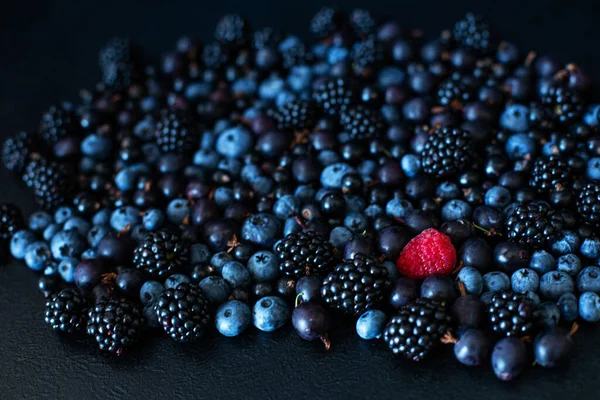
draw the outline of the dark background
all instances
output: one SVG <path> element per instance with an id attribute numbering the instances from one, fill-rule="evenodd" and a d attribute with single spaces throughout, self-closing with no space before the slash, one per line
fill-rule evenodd
<path id="1" fill-rule="evenodd" d="M 163 338 L 150 340 L 130 355 L 116 360 L 97 354 L 89 344 L 63 339 L 43 325 L 43 299 L 36 287 L 36 275 L 22 264 L 14 263 L 0 268 L 0 398 L 201 398 L 426 398 L 438 396 L 444 399 L 459 398 L 596 398 L 599 388 L 600 340 L 594 327 L 586 326 L 576 336 L 573 356 L 569 365 L 553 370 L 530 368 L 517 381 L 507 384 L 497 380 L 489 367 L 467 369 L 454 360 L 449 347 L 439 357 L 417 364 L 392 358 L 382 347 L 359 339 L 351 328 L 332 331 L 333 348 L 326 354 L 321 345 L 301 341 L 289 327 L 272 334 L 264 334 L 252 329 L 241 337 L 230 339 L 213 334 L 196 345 L 182 346 Z M 172 47 L 181 33 L 208 40 L 219 17 L 224 13 L 239 12 L 249 17 L 254 26 L 272 25 L 305 35 L 310 17 L 322 5 L 337 3 L 347 9 L 359 6 L 371 8 L 381 16 L 400 21 L 405 27 L 422 28 L 429 37 L 450 26 L 468 10 L 486 15 L 505 37 L 519 44 L 523 51 L 534 49 L 540 54 L 551 53 L 566 61 L 574 61 L 595 75 L 600 74 L 600 55 L 597 44 L 600 33 L 596 9 L 592 1 L 412 1 L 344 1 L 324 3 L 318 0 L 286 1 L 121 1 L 15 1 L 0 13 L 0 138 L 21 130 L 35 128 L 42 112 L 51 104 L 60 100 L 76 100 L 78 89 L 91 86 L 98 80 L 97 51 L 106 40 L 115 35 L 131 36 L 154 56 Z M 19 203 L 30 213 L 33 209 L 33 202 L 16 180 L 3 170 L 0 174 L 0 200 Z"/>

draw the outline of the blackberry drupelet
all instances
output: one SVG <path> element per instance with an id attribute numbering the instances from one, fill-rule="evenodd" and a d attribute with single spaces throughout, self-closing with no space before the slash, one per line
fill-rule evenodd
<path id="1" fill-rule="evenodd" d="M 471 93 L 468 87 L 459 79 L 450 78 L 440 83 L 437 93 L 437 101 L 440 106 L 452 106 L 459 109 L 471 99 Z"/>
<path id="2" fill-rule="evenodd" d="M 445 303 L 419 297 L 401 308 L 398 313 L 389 320 L 383 332 L 383 339 L 394 354 L 403 356 L 414 361 L 420 361 L 427 356 L 436 345 L 440 342 L 440 338 L 452 329 L 451 318 L 447 311 Z"/>
<path id="3" fill-rule="evenodd" d="M 156 142 L 160 149 L 164 153 L 169 153 L 173 152 L 180 153 L 189 153 L 197 149 L 199 141 L 199 130 L 197 124 L 187 115 L 181 112 L 165 111 L 162 116 L 161 120 L 157 122 L 156 127 L 155 136 Z"/>
<path id="4" fill-rule="evenodd" d="M 352 260 L 347 260 L 337 266 L 323 281 L 321 295 L 325 303 L 331 307 L 342 311 L 347 314 L 358 315 L 370 309 L 377 308 L 383 300 L 391 288 L 392 283 L 388 275 L 388 270 L 373 259 L 358 252 Z"/>
<path id="5" fill-rule="evenodd" d="M 365 68 L 376 67 L 383 61 L 384 57 L 383 45 L 378 40 L 373 37 L 370 37 L 353 45 L 351 56 L 355 70 L 360 71 Z"/>
<path id="6" fill-rule="evenodd" d="M 496 333 L 503 336 L 508 336 L 523 337 L 531 335 L 534 327 L 533 320 L 534 303 L 523 295 L 515 293 L 511 290 L 505 290 L 493 294 L 487 305 L 487 313 L 491 328 Z"/>
<path id="7" fill-rule="evenodd" d="M 70 104 L 61 104 L 59 105 L 51 106 L 42 116 L 40 123 L 39 130 L 42 139 L 50 144 L 54 144 L 61 139 L 67 136 L 78 134 L 80 128 L 77 116 L 73 108 Z"/>
<path id="8" fill-rule="evenodd" d="M 579 119 L 583 112 L 583 100 L 576 91 L 562 85 L 551 85 L 541 97 L 541 102 L 547 109 L 550 116 L 556 121 L 562 124 L 567 124 L 575 121 Z"/>
<path id="9" fill-rule="evenodd" d="M 302 100 L 293 100 L 274 110 L 270 114 L 277 123 L 278 128 L 283 130 L 302 131 L 311 129 L 316 123 L 318 114 L 316 105 L 312 101 Z"/>
<path id="10" fill-rule="evenodd" d="M 23 131 L 14 136 L 9 138 L 3 143 L 2 154 L 2 160 L 5 168 L 16 173 L 22 173 L 26 166 L 32 153 L 39 150 L 38 135 L 30 132 Z"/>
<path id="11" fill-rule="evenodd" d="M 377 26 L 376 20 L 375 19 L 370 11 L 362 9 L 356 9 L 351 12 L 350 18 L 350 24 L 356 33 L 360 36 L 367 36 L 374 33 Z"/>
<path id="12" fill-rule="evenodd" d="M 460 46 L 484 53 L 486 53 L 492 49 L 492 37 L 488 24 L 481 16 L 471 13 L 467 13 L 464 19 L 461 20 L 456 23 L 453 29 L 453 38 Z"/>
<path id="13" fill-rule="evenodd" d="M 88 310 L 87 330 L 87 334 L 93 337 L 96 341 L 100 350 L 107 351 L 119 355 L 138 340 L 145 326 L 146 321 L 141 306 L 128 300 L 107 299 L 101 300 Z"/>
<path id="14" fill-rule="evenodd" d="M 52 209 L 66 203 L 72 194 L 74 185 L 73 179 L 69 177 L 68 171 L 65 165 L 57 163 L 53 161 L 49 161 L 37 155 L 35 155 L 28 164 L 23 175 L 23 180 L 28 187 L 32 189 L 37 203 L 44 209 Z"/>
<path id="15" fill-rule="evenodd" d="M 593 181 L 586 184 L 579 193 L 577 203 L 577 209 L 580 216 L 581 222 L 596 228 L 600 228 L 600 182 L 596 181 Z"/>
<path id="16" fill-rule="evenodd" d="M 573 180 L 571 168 L 569 165 L 568 161 L 558 156 L 551 156 L 549 157 L 539 157 L 534 163 L 531 173 L 529 185 L 541 193 L 547 193 L 555 191 L 560 191 L 570 187 Z"/>
<path id="17" fill-rule="evenodd" d="M 23 229 L 24 225 L 24 219 L 20 208 L 13 204 L 9 203 L 2 203 L 0 206 L 0 246 L 8 242 L 17 231 Z"/>
<path id="18" fill-rule="evenodd" d="M 357 95 L 351 84 L 347 81 L 341 78 L 336 79 L 323 82 L 316 87 L 313 92 L 313 99 L 318 103 L 325 113 L 331 115 L 335 115 L 346 110 L 353 102 L 356 99 Z"/>
<path id="19" fill-rule="evenodd" d="M 101 70 L 103 83 L 108 87 L 118 90 L 125 90 L 130 86 L 141 81 L 143 73 L 143 63 L 141 49 L 129 39 L 126 38 L 114 37 L 99 51 L 99 63 Z"/>
<path id="20" fill-rule="evenodd" d="M 321 39 L 329 37 L 338 31 L 344 25 L 344 14 L 338 9 L 331 7 L 324 7 L 314 15 L 310 23 L 310 31 L 317 39 Z"/>
<path id="21" fill-rule="evenodd" d="M 216 40 L 225 45 L 236 48 L 244 46 L 248 41 L 251 33 L 248 21 L 238 14 L 231 14 L 223 17 L 218 23 L 215 30 L 215 36 Z"/>
<path id="22" fill-rule="evenodd" d="M 306 231 L 287 235 L 281 242 L 277 244 L 275 251 L 281 262 L 279 269 L 286 275 L 297 279 L 305 275 L 320 274 L 328 273 L 331 269 L 335 260 L 335 255 L 333 246 L 328 241 L 312 231 Z"/>
<path id="23" fill-rule="evenodd" d="M 165 278 L 177 271 L 188 263 L 188 248 L 177 235 L 167 230 L 162 230 L 155 232 L 150 232 L 134 251 L 133 263 L 136 268 L 145 272 L 153 277 Z"/>
<path id="24" fill-rule="evenodd" d="M 55 330 L 67 333 L 74 333 L 83 331 L 86 326 L 86 317 L 87 309 L 85 300 L 77 290 L 73 289 L 64 289 L 49 298 L 46 303 L 45 316 L 45 322 Z"/>
<path id="25" fill-rule="evenodd" d="M 378 111 L 369 109 L 361 105 L 359 105 L 342 112 L 340 118 L 340 122 L 345 131 L 350 134 L 352 138 L 361 140 L 379 137 L 382 133 L 384 129 L 384 123 Z"/>
<path id="26" fill-rule="evenodd" d="M 168 289 L 163 292 L 157 301 L 155 306 L 157 319 L 167 334 L 174 340 L 178 342 L 190 342 L 201 338 L 204 332 L 210 326 L 210 319 L 209 304 L 201 289 L 194 284 L 186 283 L 181 283 L 175 288 Z"/>
<path id="27" fill-rule="evenodd" d="M 564 223 L 563 217 L 545 203 L 541 202 L 534 202 L 526 205 L 517 205 L 511 213 L 506 217 L 505 226 L 506 232 L 509 240 L 523 243 L 533 248 L 539 248 L 551 244 L 558 236 L 562 230 Z"/>
<path id="28" fill-rule="evenodd" d="M 440 178 L 454 176 L 461 172 L 467 167 L 471 160 L 471 137 L 469 133 L 459 128 L 440 128 L 431 133 L 425 144 L 421 153 L 421 163 L 423 170 L 426 174 Z"/>

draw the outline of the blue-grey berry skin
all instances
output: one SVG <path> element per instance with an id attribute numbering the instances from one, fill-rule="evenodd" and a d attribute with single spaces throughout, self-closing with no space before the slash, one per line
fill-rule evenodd
<path id="1" fill-rule="evenodd" d="M 576 295 L 572 293 L 564 293 L 559 299 L 557 303 L 560 311 L 562 320 L 570 322 L 575 321 L 578 317 L 579 313 L 578 308 L 578 299 Z"/>
<path id="2" fill-rule="evenodd" d="M 257 282 L 263 282 L 275 280 L 279 275 L 279 260 L 272 251 L 262 250 L 253 254 L 248 261 L 247 267 L 253 280 Z"/>
<path id="3" fill-rule="evenodd" d="M 220 274 L 224 265 L 228 262 L 234 260 L 234 258 L 232 254 L 225 251 L 214 253 L 210 260 L 210 265 L 214 267 L 215 271 Z"/>
<path id="4" fill-rule="evenodd" d="M 396 197 L 394 197 L 386 203 L 386 209 L 385 207 L 386 214 L 394 218 L 405 218 L 408 214 L 414 210 L 414 207 L 411 202 L 405 199 L 401 199 Z"/>
<path id="5" fill-rule="evenodd" d="M 536 292 L 539 287 L 540 279 L 538 275 L 534 270 L 526 268 L 522 268 L 514 272 L 511 277 L 511 285 L 514 292 L 521 293 L 525 293 L 529 291 Z"/>
<path id="6" fill-rule="evenodd" d="M 160 229 L 163 224 L 165 220 L 165 215 L 162 210 L 156 209 L 151 209 L 146 211 L 142 217 L 142 223 L 145 229 L 149 231 L 154 231 Z"/>
<path id="7" fill-rule="evenodd" d="M 298 222 L 295 217 L 291 217 L 287 219 L 286 219 L 284 223 L 283 232 L 282 236 L 285 237 L 291 234 L 298 233 L 302 231 L 302 228 Z"/>
<path id="8" fill-rule="evenodd" d="M 556 256 L 577 252 L 581 245 L 581 241 L 578 235 L 571 231 L 563 230 L 560 238 L 552 244 L 552 253 Z"/>
<path id="9" fill-rule="evenodd" d="M 374 339 L 380 337 L 387 322 L 387 318 L 384 312 L 380 310 L 368 310 L 359 317 L 356 323 L 356 330 L 358 335 L 363 339 L 368 340 Z"/>
<path id="10" fill-rule="evenodd" d="M 552 271 L 556 269 L 556 260 L 553 255 L 548 252 L 544 250 L 538 250 L 532 254 L 530 262 L 529 267 L 538 273 L 538 274 L 543 275 L 544 273 Z"/>
<path id="11" fill-rule="evenodd" d="M 341 188 L 342 178 L 347 174 L 356 172 L 354 168 L 349 165 L 344 163 L 338 162 L 329 165 L 322 170 L 320 177 L 320 181 L 322 185 L 326 188 Z"/>
<path id="12" fill-rule="evenodd" d="M 579 314 L 582 319 L 588 322 L 596 322 L 600 321 L 600 297 L 598 294 L 591 292 L 585 292 L 580 295 L 579 302 Z"/>
<path id="13" fill-rule="evenodd" d="M 279 218 L 283 220 L 287 218 L 298 214 L 300 210 L 301 205 L 299 200 L 292 195 L 284 195 L 277 200 L 273 206 L 273 213 Z"/>
<path id="14" fill-rule="evenodd" d="M 352 237 L 354 235 L 352 231 L 345 226 L 337 226 L 331 230 L 329 238 L 330 243 L 335 247 L 339 249 L 343 248 L 345 245 Z"/>
<path id="15" fill-rule="evenodd" d="M 46 262 L 52 260 L 52 255 L 49 247 L 47 243 L 42 241 L 38 241 L 30 244 L 26 247 L 24 259 L 27 266 L 31 269 L 37 271 L 41 271 L 45 266 Z"/>
<path id="16" fill-rule="evenodd" d="M 459 272 L 457 276 L 457 280 L 463 283 L 465 288 L 466 294 L 469 294 L 478 296 L 482 293 L 484 284 L 483 283 L 483 278 L 480 272 L 476 268 L 470 267 L 463 267 Z"/>
<path id="17" fill-rule="evenodd" d="M 55 223 L 60 225 L 64 224 L 66 220 L 73 216 L 74 212 L 72 208 L 67 206 L 62 206 L 58 208 L 57 208 L 55 212 L 54 213 L 54 221 Z"/>
<path id="18" fill-rule="evenodd" d="M 525 298 L 529 299 L 532 303 L 535 307 L 536 306 L 542 303 L 542 302 L 539 296 L 536 292 L 530 291 L 529 291 L 524 294 Z"/>
<path id="19" fill-rule="evenodd" d="M 576 279 L 577 288 L 579 292 L 594 292 L 600 294 L 600 267 L 591 266 L 583 269 L 578 275 Z"/>
<path id="20" fill-rule="evenodd" d="M 157 313 L 156 309 L 156 305 L 155 303 L 144 306 L 143 312 L 145 317 L 146 317 L 146 323 L 149 328 L 155 328 L 162 327 L 162 326 L 158 320 L 156 313 Z"/>
<path id="21" fill-rule="evenodd" d="M 35 233 L 29 230 L 20 230 L 15 233 L 11 239 L 10 244 L 10 250 L 11 254 L 15 259 L 20 260 L 25 257 L 26 251 L 27 246 L 36 241 L 37 237 Z"/>
<path id="22" fill-rule="evenodd" d="M 192 281 L 191 280 L 187 275 L 183 274 L 173 274 L 166 279 L 164 285 L 165 289 L 172 289 L 176 288 L 179 284 L 184 283 L 189 283 Z"/>
<path id="23" fill-rule="evenodd" d="M 80 147 L 82 154 L 87 156 L 96 160 L 104 160 L 110 157 L 112 150 L 112 140 L 109 136 L 104 136 L 93 133 L 86 136 L 82 141 Z"/>
<path id="24" fill-rule="evenodd" d="M 567 273 L 560 271 L 552 271 L 554 272 L 549 272 L 543 275 L 540 280 L 540 292 L 543 297 L 553 300 L 558 300 L 562 294 L 575 291 L 575 285 L 573 280 Z"/>
<path id="25" fill-rule="evenodd" d="M 142 286 L 140 290 L 140 299 L 143 305 L 148 306 L 153 305 L 158 299 L 162 293 L 166 289 L 160 282 L 156 281 L 146 281 Z"/>
<path id="26" fill-rule="evenodd" d="M 290 318 L 290 311 L 288 306 L 282 298 L 274 296 L 268 296 L 262 298 L 256 302 L 253 308 L 253 322 L 256 328 L 265 332 L 272 332 L 284 326 Z"/>
<path id="27" fill-rule="evenodd" d="M 221 273 L 223 278 L 232 288 L 245 287 L 249 286 L 251 282 L 250 274 L 248 270 L 244 265 L 237 261 L 230 261 L 223 266 Z"/>
<path id="28" fill-rule="evenodd" d="M 385 267 L 388 271 L 388 278 L 392 280 L 393 280 L 399 277 L 399 273 L 396 264 L 392 261 L 388 260 L 381 263 L 381 266 Z"/>
<path id="29" fill-rule="evenodd" d="M 86 237 L 89 245 L 90 246 L 96 248 L 99 243 L 108 233 L 112 231 L 110 227 L 106 225 L 96 225 L 91 228 L 87 233 Z"/>
<path id="30" fill-rule="evenodd" d="M 205 278 L 197 285 L 201 288 L 209 302 L 214 305 L 218 305 L 224 303 L 227 299 L 231 291 L 231 288 L 227 282 L 223 278 L 216 276 L 210 276 Z"/>
<path id="31" fill-rule="evenodd" d="M 50 248 L 54 259 L 59 261 L 66 258 L 78 257 L 85 249 L 87 245 L 86 241 L 83 236 L 79 234 L 76 230 L 70 230 L 68 231 L 61 231 L 54 235 L 50 244 Z"/>
<path id="32" fill-rule="evenodd" d="M 63 229 L 65 231 L 74 229 L 78 231 L 84 237 L 88 232 L 92 225 L 86 220 L 81 217 L 73 216 L 68 219 L 64 222 Z"/>
<path id="33" fill-rule="evenodd" d="M 195 244 L 191 245 L 189 250 L 190 264 L 194 265 L 200 263 L 209 263 L 212 256 L 212 253 L 207 245 L 200 243 Z"/>
<path id="34" fill-rule="evenodd" d="M 511 287 L 511 281 L 509 277 L 505 273 L 498 271 L 493 271 L 483 275 L 483 290 L 487 292 L 496 292 L 506 290 Z"/>
<path id="35" fill-rule="evenodd" d="M 524 369 L 528 362 L 527 351 L 525 344 L 518 338 L 512 337 L 508 337 L 502 339 L 496 343 L 492 352 L 491 359 L 492 367 L 494 372 L 498 378 L 504 381 L 509 381 L 517 377 Z"/>
<path id="36" fill-rule="evenodd" d="M 136 208 L 131 206 L 123 206 L 113 211 L 110 218 L 110 224 L 113 229 L 117 231 L 122 231 L 128 224 L 131 227 L 140 223 L 141 221 L 140 211 Z"/>
<path id="37" fill-rule="evenodd" d="M 60 231 L 62 230 L 62 227 L 58 224 L 52 223 L 45 228 L 42 234 L 43 239 L 48 242 L 50 242 L 55 235 Z"/>
<path id="38" fill-rule="evenodd" d="M 104 208 L 100 210 L 93 216 L 91 221 L 93 225 L 108 225 L 110 222 L 110 216 L 112 212 L 112 210 L 108 208 Z"/>
<path id="39" fill-rule="evenodd" d="M 44 211 L 36 211 L 29 217 L 28 226 L 30 230 L 39 233 L 43 232 L 45 228 L 53 222 L 53 217 L 48 213 Z"/>
<path id="40" fill-rule="evenodd" d="M 551 328 L 557 325 L 560 321 L 561 313 L 559 306 L 555 303 L 551 301 L 547 301 L 538 305 L 534 311 L 533 315 L 536 326 L 543 328 Z"/>
<path id="41" fill-rule="evenodd" d="M 242 227 L 242 239 L 263 248 L 271 248 L 277 239 L 282 227 L 280 220 L 275 215 L 264 213 L 258 213 L 246 219 Z"/>
<path id="42" fill-rule="evenodd" d="M 234 337 L 239 335 L 246 330 L 252 321 L 252 311 L 248 305 L 238 300 L 231 300 L 224 303 L 217 309 L 215 317 L 215 322 L 217 330 L 223 335 L 227 337 Z"/>
<path id="43" fill-rule="evenodd" d="M 582 267 L 581 261 L 577 255 L 573 254 L 567 254 L 559 257 L 557 261 L 557 270 L 565 272 L 571 276 L 575 276 L 581 271 Z"/>
<path id="44" fill-rule="evenodd" d="M 74 273 L 75 269 L 79 262 L 78 258 L 68 258 L 61 260 L 58 266 L 58 273 L 64 281 L 68 283 L 72 283 L 74 278 Z"/>
<path id="45" fill-rule="evenodd" d="M 172 199 L 167 206 L 166 212 L 168 220 L 172 223 L 180 225 L 180 224 L 184 224 L 186 220 L 189 221 L 191 210 L 186 199 Z"/>
<path id="46" fill-rule="evenodd" d="M 254 144 L 254 139 L 252 134 L 246 129 L 242 127 L 234 127 L 225 130 L 218 136 L 215 147 L 216 150 L 220 155 L 231 158 L 236 158 L 241 157 L 250 151 Z"/>
<path id="47" fill-rule="evenodd" d="M 580 253 L 585 257 L 592 259 L 596 259 L 600 258 L 600 238 L 596 237 L 586 238 L 581 245 L 580 249 Z"/>
<path id="48" fill-rule="evenodd" d="M 464 218 L 470 218 L 472 214 L 472 209 L 470 205 L 466 201 L 455 199 L 449 201 L 442 207 L 441 211 L 442 221 L 449 221 Z"/>

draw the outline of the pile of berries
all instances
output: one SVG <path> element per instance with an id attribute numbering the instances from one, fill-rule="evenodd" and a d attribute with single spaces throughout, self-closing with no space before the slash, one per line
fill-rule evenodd
<path id="1" fill-rule="evenodd" d="M 578 323 L 600 321 L 600 103 L 594 103 L 590 77 L 576 65 L 519 50 L 514 44 L 499 40 L 483 18 L 470 14 L 430 40 L 393 22 L 383 22 L 365 10 L 321 9 L 310 22 L 311 43 L 273 28 L 254 29 L 241 15 L 227 15 L 218 22 L 212 42 L 182 37 L 158 65 L 147 65 L 142 49 L 129 40 L 114 38 L 100 52 L 101 81 L 75 104 L 56 103 L 44 113 L 38 127 L 5 140 L 1 153 L 4 166 L 23 179 L 41 208 L 26 220 L 15 205 L 0 204 L 0 256 L 20 260 L 40 274 L 39 287 L 46 296 L 45 322 L 56 331 L 87 336 L 103 351 L 122 354 L 144 337 L 158 331 L 178 342 L 193 342 L 217 331 L 226 336 L 240 335 L 251 326 L 269 333 L 291 322 L 301 338 L 336 345 L 328 330 L 333 318 L 355 318 L 357 334 L 364 340 L 377 339 L 394 354 L 417 361 L 434 355 L 440 343 L 452 343 L 458 362 L 470 366 L 490 363 L 499 379 L 512 380 L 529 364 L 550 368 L 568 360 Z"/>

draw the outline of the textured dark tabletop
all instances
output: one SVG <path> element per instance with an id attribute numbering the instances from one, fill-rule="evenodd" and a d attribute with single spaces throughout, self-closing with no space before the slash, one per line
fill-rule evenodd
<path id="1" fill-rule="evenodd" d="M 331 331 L 333 348 L 326 353 L 321 345 L 301 341 L 289 327 L 272 334 L 264 334 L 252 329 L 241 337 L 231 339 L 212 334 L 198 344 L 182 346 L 163 338 L 151 339 L 131 355 L 116 360 L 99 355 L 89 344 L 72 342 L 57 336 L 44 325 L 42 317 L 44 300 L 36 288 L 36 275 L 20 263 L 0 267 L 0 398 L 4 399 L 207 398 L 330 398 L 463 399 L 480 398 L 488 400 L 506 398 L 549 399 L 595 399 L 600 388 L 600 329 L 585 325 L 576 338 L 573 356 L 569 365 L 553 370 L 530 368 L 517 381 L 506 384 L 496 379 L 489 367 L 464 368 L 454 360 L 449 347 L 439 357 L 417 364 L 392 358 L 382 347 L 359 339 L 348 324 Z M 208 39 L 220 14 L 242 11 L 257 26 L 274 25 L 292 32 L 306 32 L 309 17 L 324 3 L 313 0 L 271 1 L 134 1 L 31 1 L 12 2 L 11 8 L 0 11 L 0 138 L 21 129 L 34 128 L 43 110 L 55 101 L 75 99 L 80 88 L 92 86 L 98 78 L 97 51 L 106 39 L 116 35 L 131 36 L 154 55 L 173 46 L 179 34 Z M 383 16 L 398 20 L 406 26 L 424 28 L 429 36 L 450 25 L 469 9 L 486 15 L 506 38 L 518 43 L 524 51 L 531 49 L 556 55 L 565 61 L 575 61 L 596 76 L 600 76 L 600 54 L 597 43 L 600 27 L 593 1 L 424 1 L 420 0 L 386 1 L 337 1 L 348 8 L 359 6 L 369 7 Z M 15 201 L 31 212 L 33 202 L 16 180 L 4 171 L 0 173 L 0 201 Z"/>

